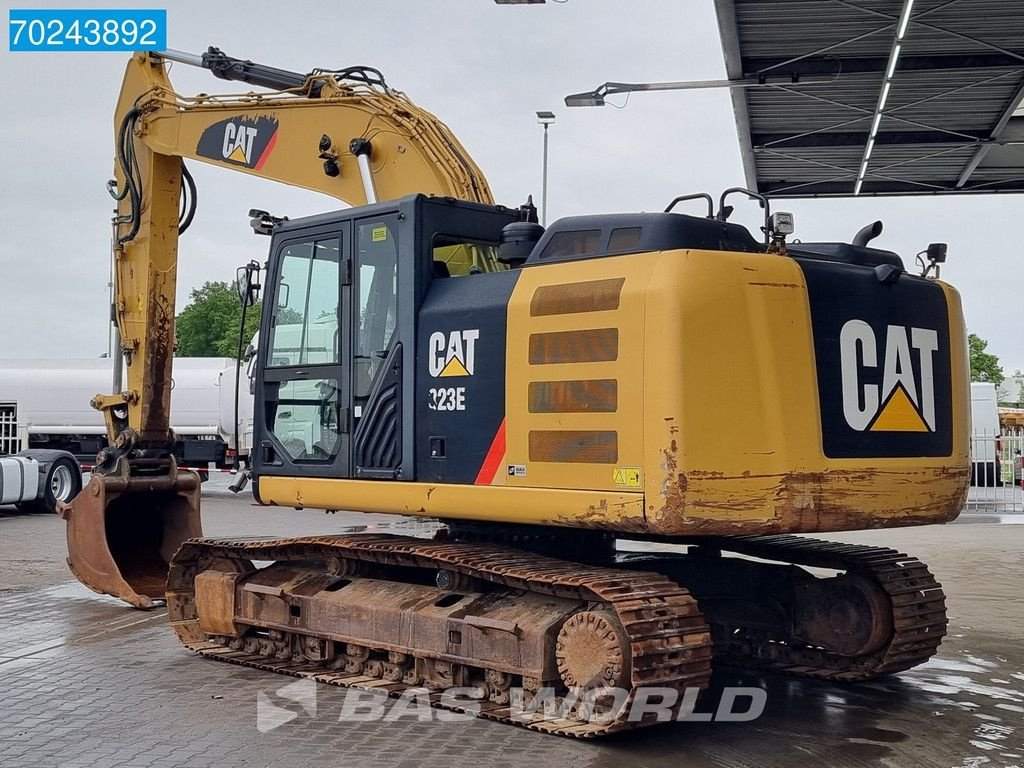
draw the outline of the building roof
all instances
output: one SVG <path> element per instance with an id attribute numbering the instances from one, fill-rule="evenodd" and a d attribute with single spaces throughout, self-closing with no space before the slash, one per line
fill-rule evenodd
<path id="1" fill-rule="evenodd" d="M 715 0 L 729 80 L 765 84 L 731 89 L 748 187 L 773 197 L 1024 192 L 1024 1 L 1014 0 Z"/>

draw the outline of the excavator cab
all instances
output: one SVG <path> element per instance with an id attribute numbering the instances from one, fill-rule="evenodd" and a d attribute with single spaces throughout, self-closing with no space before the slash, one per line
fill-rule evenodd
<path id="1" fill-rule="evenodd" d="M 415 418 L 421 401 L 431 394 L 417 392 L 417 349 L 422 349 L 418 335 L 424 298 L 438 281 L 486 294 L 509 273 L 496 255 L 504 226 L 520 221 L 521 211 L 496 206 L 415 195 L 398 200 L 278 224 L 273 231 L 258 355 L 253 463 L 253 477 L 303 477 L 381 479 L 413 479 L 417 476 Z"/>

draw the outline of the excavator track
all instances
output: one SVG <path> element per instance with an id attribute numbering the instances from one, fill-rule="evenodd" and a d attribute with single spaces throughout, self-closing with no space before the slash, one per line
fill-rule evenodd
<path id="1" fill-rule="evenodd" d="M 447 664 L 442 648 L 406 648 L 354 638 L 330 638 L 327 642 L 345 653 L 328 661 L 313 661 L 301 652 L 303 642 L 321 642 L 303 631 L 245 637 L 246 629 L 233 636 L 203 630 L 197 604 L 197 578 L 224 579 L 255 573 L 250 562 L 333 564 L 334 571 L 352 574 L 367 568 L 402 585 L 409 573 L 427 570 L 450 573 L 458 584 L 479 580 L 502 594 L 540 596 L 580 607 L 562 625 L 557 644 L 557 667 L 561 676 L 558 705 L 572 692 L 612 685 L 629 692 L 624 702 L 588 710 L 584 707 L 563 707 L 557 714 L 514 712 L 507 695 L 510 683 L 519 682 L 528 697 L 543 681 L 508 673 L 508 669 L 471 668 L 470 677 L 487 681 L 472 711 L 480 716 L 558 735 L 588 738 L 652 724 L 652 718 L 629 719 L 629 712 L 638 688 L 646 686 L 678 690 L 706 688 L 710 677 L 712 649 L 708 626 L 689 592 L 658 573 L 583 565 L 496 545 L 439 542 L 402 536 L 359 534 L 281 539 L 195 539 L 186 541 L 172 561 L 168 579 L 168 613 L 174 630 L 185 647 L 205 657 L 336 685 L 379 691 L 395 696 L 423 685 L 419 664 Z M 446 700 L 444 688 L 434 679 L 427 681 L 430 704 L 463 712 L 466 708 Z M 477 619 L 477 624 L 497 632 L 509 630 L 498 621 Z M 583 685 L 576 677 L 589 675 L 596 655 L 600 671 Z M 607 661 L 598 655 L 606 648 Z"/>
<path id="2" fill-rule="evenodd" d="M 769 632 L 760 632 L 733 625 L 712 623 L 716 664 L 755 669 L 813 678 L 849 682 L 862 681 L 907 670 L 928 660 L 936 651 L 946 631 L 945 595 L 940 585 L 924 564 L 915 558 L 890 548 L 838 543 L 790 535 L 751 536 L 700 539 L 700 544 L 743 555 L 802 566 L 835 570 L 859 575 L 876 584 L 887 597 L 891 611 L 892 629 L 887 642 L 873 653 L 863 656 L 845 656 L 814 647 L 781 641 Z"/>

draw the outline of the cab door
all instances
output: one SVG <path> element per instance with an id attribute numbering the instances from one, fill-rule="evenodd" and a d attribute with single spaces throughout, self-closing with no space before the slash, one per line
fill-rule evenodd
<path id="1" fill-rule="evenodd" d="M 329 229 L 314 229 L 283 233 L 274 240 L 271 262 L 271 290 L 264 299 L 272 304 L 264 313 L 260 355 L 264 363 L 256 391 L 258 443 L 254 463 L 258 474 L 271 475 L 345 478 L 350 476 L 351 446 L 351 366 L 351 323 L 344 320 L 351 315 L 346 263 L 348 224 L 342 221 Z"/>
<path id="2" fill-rule="evenodd" d="M 403 460 L 403 427 L 412 421 L 402 413 L 406 406 L 402 393 L 412 388 L 403 386 L 404 363 L 403 330 L 408 334 L 414 326 L 414 258 L 400 259 L 402 240 L 402 218 L 398 212 L 382 212 L 356 219 L 353 226 L 352 327 L 353 476 L 364 479 L 394 479 L 400 477 Z M 403 303 L 407 317 L 402 321 Z"/>

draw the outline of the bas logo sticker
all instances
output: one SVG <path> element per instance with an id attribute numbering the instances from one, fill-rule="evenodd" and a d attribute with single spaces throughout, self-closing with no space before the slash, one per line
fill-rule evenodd
<path id="1" fill-rule="evenodd" d="M 262 116 L 253 118 L 239 116 L 217 122 L 207 127 L 201 136 L 197 148 L 197 155 L 227 163 L 260 171 L 270 155 L 276 142 L 278 122 L 274 117 Z"/>
<path id="2" fill-rule="evenodd" d="M 475 363 L 475 343 L 479 336 L 479 329 L 452 331 L 448 334 L 439 331 L 432 333 L 429 339 L 429 347 L 428 358 L 429 372 L 432 377 L 466 377 L 474 375 Z"/>
<path id="3" fill-rule="evenodd" d="M 879 339 L 868 322 L 853 318 L 843 325 L 839 338 L 841 370 L 843 415 L 849 427 L 859 432 L 884 432 L 929 433 L 936 431 L 935 358 L 939 345 L 939 333 L 934 329 L 888 325 L 884 337 Z M 881 366 L 881 384 L 877 383 L 879 366 Z"/>

